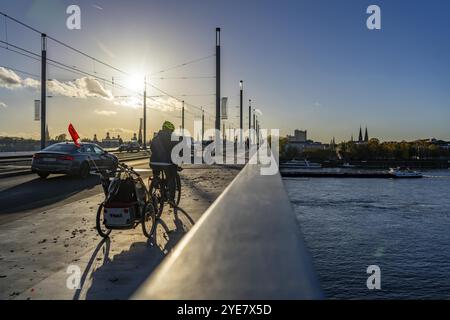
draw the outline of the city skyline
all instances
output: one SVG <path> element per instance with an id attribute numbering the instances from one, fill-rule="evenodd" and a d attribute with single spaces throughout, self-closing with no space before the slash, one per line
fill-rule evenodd
<path id="1" fill-rule="evenodd" d="M 385 141 L 433 138 L 450 140 L 450 130 L 448 125 L 450 96 L 446 87 L 450 80 L 450 63 L 446 58 L 450 52 L 450 45 L 441 41 L 450 26 L 445 14 L 450 8 L 450 4 L 431 0 L 424 8 L 420 2 L 408 3 L 409 13 L 403 12 L 405 2 L 390 3 L 379 1 L 382 12 L 382 30 L 370 31 L 365 27 L 367 2 L 350 0 L 344 3 L 285 1 L 278 5 L 265 1 L 240 1 L 238 11 L 227 1 L 122 2 L 116 1 L 76 1 L 82 11 L 82 30 L 67 30 L 66 2 L 53 0 L 31 2 L 22 0 L 3 4 L 2 11 L 102 60 L 129 72 L 131 76 L 121 78 L 102 66 L 52 43 L 47 44 L 50 58 L 74 65 L 97 75 L 116 76 L 115 81 L 124 85 L 127 89 L 109 86 L 101 82 L 93 83 L 80 76 L 49 66 L 49 80 L 48 119 L 49 130 L 54 136 L 67 132 L 67 124 L 72 121 L 83 137 L 102 136 L 107 132 L 129 138 L 137 131 L 142 113 L 141 98 L 133 92 L 142 90 L 144 75 L 201 58 L 205 59 L 149 78 L 149 83 L 207 111 L 207 127 L 213 127 L 215 80 L 215 65 L 213 60 L 215 28 L 222 27 L 222 96 L 229 97 L 229 110 L 234 126 L 238 126 L 239 80 L 244 80 L 244 116 L 251 98 L 253 107 L 261 110 L 261 127 L 281 129 L 281 135 L 286 136 L 299 127 L 307 129 L 314 141 L 346 141 L 362 123 L 371 128 L 371 135 Z M 4 49 L 0 48 L 1 69 L 0 82 L 0 135 L 39 138 L 39 123 L 33 120 L 35 98 L 39 100 L 38 79 L 32 75 L 40 75 L 39 63 Z M 147 136 L 158 130 L 163 120 L 168 119 L 180 126 L 180 102 L 168 97 L 156 97 L 149 103 Z M 10 22 L 6 31 L 2 22 L 1 39 L 35 52 L 40 50 L 39 37 Z M 192 130 L 192 122 L 202 116 L 198 109 L 187 105 L 186 129 Z M 133 16 L 133 23 L 119 24 L 115 23 L 125 16 Z M 18 81 L 20 85 L 7 85 L 5 73 Z M 162 94 L 149 85 L 148 93 L 151 97 Z"/>

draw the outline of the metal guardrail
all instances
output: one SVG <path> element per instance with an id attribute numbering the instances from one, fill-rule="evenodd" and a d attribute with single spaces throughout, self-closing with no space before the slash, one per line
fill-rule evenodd
<path id="1" fill-rule="evenodd" d="M 4 157 L 0 156 L 0 178 L 8 178 L 12 176 L 32 174 L 31 170 L 31 166 L 32 154 L 28 155 L 24 155 L 8 157 Z M 138 160 L 149 159 L 149 155 L 148 151 L 141 151 L 137 153 L 130 153 L 124 152 L 122 153 L 109 151 L 117 156 L 118 156 L 119 161 L 125 162 Z"/>
<path id="2" fill-rule="evenodd" d="M 31 161 L 32 156 L 35 152 L 32 153 L 24 155 L 14 155 L 2 156 L 0 153 L 0 163 L 7 163 L 20 162 Z M 135 153 L 121 152 L 115 150 L 113 151 L 108 151 L 111 153 L 117 156 L 119 156 L 119 159 L 123 159 L 134 158 L 146 155 L 148 155 L 148 151 L 140 151 Z M 125 156 L 126 157 L 121 157 L 121 156 Z"/>
<path id="3" fill-rule="evenodd" d="M 20 152 L 0 152 L 0 160 L 7 159 L 30 159 L 35 153 L 40 151 L 39 149 L 38 151 Z M 113 148 L 115 149 L 104 149 L 104 150 L 114 154 L 125 154 L 128 152 L 119 152 L 117 148 Z M 142 150 L 138 153 L 147 152 L 144 150 Z"/>
<path id="4" fill-rule="evenodd" d="M 131 299 L 247 299 L 322 299 L 323 295 L 314 271 L 296 219 L 279 174 L 272 176 L 260 176 L 260 166 L 248 164 L 240 173 L 156 270 L 143 284 Z"/>

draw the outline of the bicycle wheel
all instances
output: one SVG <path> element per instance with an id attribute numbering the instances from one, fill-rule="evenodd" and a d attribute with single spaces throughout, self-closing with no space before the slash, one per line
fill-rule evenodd
<path id="1" fill-rule="evenodd" d="M 156 219 L 155 210 L 152 203 L 148 202 L 144 208 L 143 210 L 142 219 L 141 224 L 142 222 L 142 229 L 144 234 L 147 238 L 151 238 L 153 236 L 156 226 Z"/>
<path id="2" fill-rule="evenodd" d="M 181 179 L 178 173 L 176 175 L 176 182 L 175 197 L 176 205 L 178 206 L 180 202 L 181 198 Z"/>
<path id="3" fill-rule="evenodd" d="M 164 207 L 164 199 L 162 191 L 161 180 L 157 177 L 153 177 L 155 178 L 151 181 L 149 190 L 153 205 L 155 212 L 157 220 L 161 217 Z"/>
<path id="4" fill-rule="evenodd" d="M 104 203 L 101 203 L 98 209 L 96 219 L 96 228 L 98 232 L 101 237 L 106 238 L 108 237 L 112 230 L 107 228 L 106 227 L 104 223 Z"/>

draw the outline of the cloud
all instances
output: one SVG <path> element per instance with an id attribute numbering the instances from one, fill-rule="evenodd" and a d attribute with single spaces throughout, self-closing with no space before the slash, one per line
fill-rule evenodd
<path id="1" fill-rule="evenodd" d="M 113 96 L 111 92 L 104 87 L 97 79 L 90 77 L 83 77 L 70 81 L 62 82 L 56 79 L 48 80 L 47 85 L 48 92 L 53 95 L 60 95 L 70 97 L 82 98 L 93 97 L 99 97 L 108 100 L 112 100 Z M 30 78 L 23 79 L 13 71 L 2 67 L 0 67 L 0 87 L 11 89 L 27 88 L 36 89 L 40 88 L 40 81 Z"/>
<path id="2" fill-rule="evenodd" d="M 117 114 L 117 112 L 116 111 L 104 110 L 96 110 L 98 109 L 94 110 L 94 114 L 95 113 L 99 115 L 108 116 L 112 116 Z"/>
<path id="3" fill-rule="evenodd" d="M 59 95 L 71 97 L 85 97 L 85 95 L 79 90 L 78 89 L 74 82 L 68 81 L 70 82 L 61 82 L 57 80 L 52 80 L 47 82 L 47 88 L 50 93 L 54 95 Z"/>
<path id="4" fill-rule="evenodd" d="M 165 96 L 166 97 L 161 97 L 147 98 L 147 107 L 152 109 L 157 110 L 164 112 L 171 112 L 181 110 L 181 103 L 177 100 L 173 98 Z M 137 97 L 115 97 L 114 102 L 115 105 L 134 108 L 143 108 L 143 98 Z M 185 107 L 188 108 L 188 106 Z"/>
<path id="5" fill-rule="evenodd" d="M 103 87 L 99 81 L 93 78 L 83 77 L 85 78 L 76 79 L 75 82 L 78 88 L 84 91 L 87 97 L 88 96 L 96 96 L 110 100 L 113 99 L 113 95 L 110 91 Z"/>
<path id="6" fill-rule="evenodd" d="M 322 104 L 316 101 L 313 105 L 313 107 L 318 108 L 322 107 Z"/>
<path id="7" fill-rule="evenodd" d="M 148 98 L 147 105 L 147 106 L 153 109 L 165 112 L 171 112 L 176 111 L 181 109 L 181 103 L 177 100 L 173 98 L 169 97 L 165 96 L 167 97 L 160 97 L 149 99 Z"/>
<path id="8" fill-rule="evenodd" d="M 0 67 L 0 87 L 2 87 L 10 89 L 20 88 L 22 85 L 22 80 L 14 71 L 7 69 L 3 67 Z"/>
<path id="9" fill-rule="evenodd" d="M 47 86 L 50 93 L 69 97 L 81 98 L 94 97 L 99 97 L 108 100 L 112 100 L 113 96 L 111 92 L 102 86 L 100 82 L 93 78 L 88 77 L 84 77 L 72 81 L 62 82 L 57 80 L 53 80 L 49 81 Z"/>
<path id="10" fill-rule="evenodd" d="M 7 108 L 8 107 L 5 103 L 0 101 L 0 108 Z"/>
<path id="11" fill-rule="evenodd" d="M 40 81 L 31 78 L 27 78 L 23 80 L 22 81 L 22 86 L 27 88 L 31 88 L 38 89 L 40 88 Z"/>
<path id="12" fill-rule="evenodd" d="M 114 100 L 114 104 L 120 106 L 122 106 L 134 108 L 142 108 L 143 104 L 143 103 L 142 99 L 138 99 L 137 97 L 116 97 Z"/>

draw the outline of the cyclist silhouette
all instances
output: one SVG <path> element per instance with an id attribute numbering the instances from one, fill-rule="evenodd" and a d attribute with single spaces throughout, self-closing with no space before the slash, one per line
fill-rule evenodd
<path id="1" fill-rule="evenodd" d="M 166 175 L 167 186 L 169 190 L 169 205 L 175 203 L 175 195 L 177 166 L 172 161 L 171 156 L 172 150 L 178 143 L 178 141 L 172 141 L 171 136 L 175 129 L 174 125 L 170 121 L 165 121 L 161 129 L 151 143 L 150 150 L 151 148 L 150 166 L 153 172 L 153 176 L 159 176 L 161 170 L 164 171 L 165 177 Z"/>

